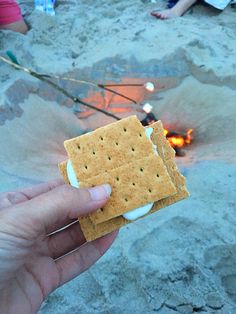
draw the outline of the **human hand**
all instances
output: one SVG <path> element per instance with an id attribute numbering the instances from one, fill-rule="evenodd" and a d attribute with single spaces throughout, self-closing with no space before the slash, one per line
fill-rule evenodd
<path id="1" fill-rule="evenodd" d="M 79 275 L 99 259 L 111 245 L 116 236 L 117 231 L 106 236 L 91 242 L 86 242 L 76 217 L 85 215 L 103 206 L 109 197 L 110 193 L 108 184 L 89 189 L 75 189 L 63 184 L 59 181 L 53 181 L 46 184 L 42 184 L 25 190 L 0 194 L 0 314 L 29 314 L 37 312 L 41 304 L 48 294 L 61 285 Z M 75 223 L 62 230 L 58 230 L 73 222 Z"/>

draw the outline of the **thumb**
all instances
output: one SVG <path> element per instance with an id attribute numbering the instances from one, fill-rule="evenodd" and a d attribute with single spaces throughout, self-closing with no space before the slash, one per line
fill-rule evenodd
<path id="1" fill-rule="evenodd" d="M 14 211 L 16 216 L 18 212 L 18 218 L 23 218 L 28 221 L 28 225 L 32 225 L 36 235 L 46 232 L 46 234 L 50 233 L 70 223 L 71 219 L 76 219 L 81 216 L 87 215 L 92 212 L 105 205 L 111 193 L 111 187 L 107 184 L 102 185 L 87 189 L 76 189 L 67 185 L 63 185 L 56 187 L 50 191 L 34 198 L 31 200 L 16 206 L 21 208 Z"/>

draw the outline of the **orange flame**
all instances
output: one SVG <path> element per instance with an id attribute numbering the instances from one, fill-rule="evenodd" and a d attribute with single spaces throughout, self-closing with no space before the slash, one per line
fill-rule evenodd
<path id="1" fill-rule="evenodd" d="M 193 140 L 193 136 L 192 135 L 193 129 L 189 129 L 185 134 L 183 133 L 172 132 L 168 131 L 170 130 L 164 129 L 164 134 L 167 138 L 169 142 L 172 147 L 179 147 L 179 148 L 184 146 L 187 145 L 191 144 L 192 140 Z M 174 133 L 173 135 L 170 133 Z"/>
<path id="2" fill-rule="evenodd" d="M 191 143 L 193 138 L 192 133 L 193 133 L 193 129 L 189 129 L 187 132 L 185 143 L 188 144 L 190 144 Z"/>

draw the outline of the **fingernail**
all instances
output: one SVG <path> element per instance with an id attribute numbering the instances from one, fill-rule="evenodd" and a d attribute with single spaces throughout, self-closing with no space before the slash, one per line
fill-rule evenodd
<path id="1" fill-rule="evenodd" d="M 105 184 L 103 185 L 97 186 L 89 189 L 90 194 L 93 201 L 98 201 L 103 200 L 107 198 L 111 195 L 112 190 L 110 185 L 109 184 Z"/>

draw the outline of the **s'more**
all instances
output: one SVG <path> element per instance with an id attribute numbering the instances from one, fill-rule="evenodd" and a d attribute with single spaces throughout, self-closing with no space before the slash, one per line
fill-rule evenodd
<path id="1" fill-rule="evenodd" d="M 79 218 L 81 228 L 87 241 L 91 241 L 136 220 L 148 215 L 160 209 L 186 198 L 189 194 L 185 184 L 185 178 L 180 173 L 175 162 L 175 151 L 170 145 L 164 134 L 164 130 L 160 120 L 147 127 L 144 128 L 136 116 L 131 116 L 97 129 L 94 131 L 65 141 L 64 144 L 69 159 L 59 164 L 59 168 L 63 177 L 65 182 L 77 188 L 86 188 L 107 183 L 111 185 L 112 189 L 112 193 L 106 205 L 85 217 Z"/>

